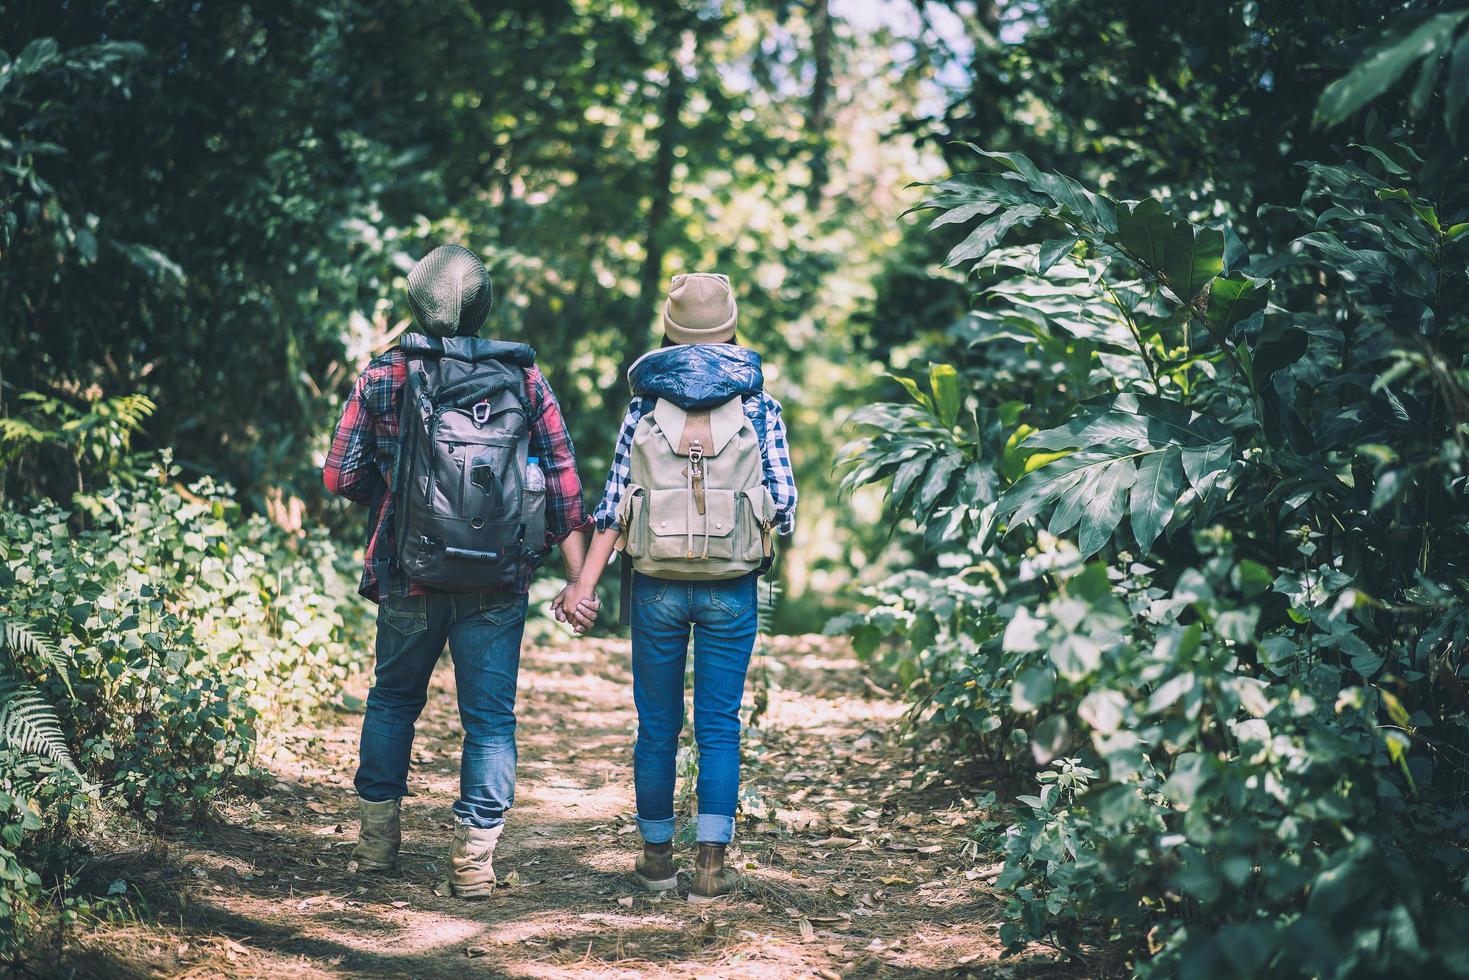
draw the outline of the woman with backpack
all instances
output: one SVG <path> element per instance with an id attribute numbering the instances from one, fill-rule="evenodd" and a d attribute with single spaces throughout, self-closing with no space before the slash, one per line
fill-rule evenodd
<path id="1" fill-rule="evenodd" d="M 739 787 L 740 705 L 757 630 L 757 579 L 770 566 L 773 533 L 791 534 L 797 495 L 779 403 L 764 391 L 759 354 L 735 343 L 737 308 L 727 276 L 699 273 L 674 277 L 663 311 L 664 347 L 640 358 L 628 372 L 633 396 L 620 433 L 604 496 L 594 514 L 597 529 L 581 578 L 563 601 L 563 610 L 583 626 L 595 618 L 597 582 L 616 547 L 634 571 L 625 586 L 624 609 L 630 609 L 634 698 L 640 720 L 634 754 L 637 821 L 645 846 L 634 873 L 651 892 L 675 889 L 678 875 L 673 859 L 675 762 L 684 716 L 684 677 L 691 629 L 694 649 L 694 731 L 699 753 L 697 834 L 698 850 L 689 902 L 716 902 L 734 891 L 735 876 L 724 867 L 726 845 L 732 840 Z"/>

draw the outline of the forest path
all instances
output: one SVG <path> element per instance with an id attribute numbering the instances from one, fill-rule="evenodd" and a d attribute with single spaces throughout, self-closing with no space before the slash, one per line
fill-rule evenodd
<path id="1" fill-rule="evenodd" d="M 1054 975 L 1059 966 L 1044 953 L 998 962 L 1000 901 L 989 888 L 996 870 L 965 839 L 985 814 L 948 764 L 935 773 L 914 766 L 913 750 L 897 738 L 904 705 L 871 686 L 843 643 L 820 637 L 777 637 L 753 669 L 768 671 L 769 706 L 746 739 L 746 810 L 733 856 L 745 879 L 737 902 L 711 909 L 684 903 L 692 854 L 681 844 L 682 888 L 660 899 L 639 891 L 629 871 L 639 841 L 632 822 L 631 751 L 634 723 L 626 641 L 585 640 L 524 651 L 518 704 L 520 761 L 517 801 L 495 861 L 504 886 L 486 901 L 471 902 L 439 896 L 457 788 L 459 738 L 452 672 L 441 663 L 418 732 L 399 874 L 365 877 L 347 870 L 356 826 L 352 788 L 360 715 L 341 710 L 285 735 L 265 762 L 276 779 L 261 798 L 223 806 L 220 822 L 172 834 L 146 856 L 106 870 L 152 906 L 151 922 L 92 925 L 71 938 L 66 974 L 75 976 L 268 977 L 413 976 L 608 977 L 989 976 Z"/>

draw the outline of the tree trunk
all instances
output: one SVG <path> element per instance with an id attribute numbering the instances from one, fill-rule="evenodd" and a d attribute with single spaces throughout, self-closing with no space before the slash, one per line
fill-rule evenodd
<path id="1" fill-rule="evenodd" d="M 651 200 L 648 213 L 644 260 L 639 279 L 638 308 L 640 316 L 651 315 L 662 290 L 663 266 L 666 249 L 666 225 L 675 193 L 672 184 L 677 150 L 684 136 L 681 114 L 687 99 L 689 82 L 687 71 L 692 64 L 698 41 L 697 31 L 677 30 L 670 37 L 668 78 L 662 94 L 657 142 L 651 177 Z M 642 334 L 635 332 L 628 337 L 619 375 L 624 376 L 632 364 L 644 351 Z"/>
<path id="2" fill-rule="evenodd" d="M 832 68 L 831 62 L 832 22 L 828 0 L 812 0 L 811 25 L 813 40 L 814 74 L 806 127 L 808 138 L 812 140 L 812 153 L 810 167 L 810 181 L 806 192 L 808 209 L 815 211 L 821 204 L 829 173 L 827 132 L 829 127 L 829 103 Z"/>

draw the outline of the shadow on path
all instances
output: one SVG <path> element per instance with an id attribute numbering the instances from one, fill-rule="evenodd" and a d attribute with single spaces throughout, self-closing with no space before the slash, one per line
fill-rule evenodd
<path id="1" fill-rule="evenodd" d="M 999 902 L 988 889 L 995 869 L 967 838 L 985 815 L 977 787 L 947 771 L 927 771 L 898 735 L 904 705 L 871 686 L 845 646 L 825 637 L 783 637 L 772 640 L 758 674 L 769 677 L 769 707 L 747 738 L 746 784 L 737 857 L 745 880 L 736 902 L 714 909 L 690 907 L 676 894 L 655 899 L 637 890 L 628 871 L 638 842 L 631 820 L 632 725 L 625 641 L 591 640 L 525 651 L 519 697 L 521 763 L 516 805 L 495 862 L 505 886 L 487 901 L 465 902 L 436 894 L 452 827 L 449 807 L 457 795 L 458 737 L 452 671 L 440 670 L 418 729 L 400 872 L 390 876 L 354 876 L 347 867 L 356 828 L 351 781 L 360 716 L 340 712 L 288 734 L 268 761 L 276 780 L 261 798 L 227 804 L 219 824 L 172 834 L 148 855 L 108 866 L 151 910 L 146 921 L 91 926 L 70 945 L 62 973 L 82 977 L 188 977 L 495 976 L 527 977 L 1074 976 L 1042 952 L 999 962 Z"/>

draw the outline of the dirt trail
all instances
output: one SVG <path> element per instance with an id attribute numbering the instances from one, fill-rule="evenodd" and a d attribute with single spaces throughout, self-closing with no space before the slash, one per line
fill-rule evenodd
<path id="1" fill-rule="evenodd" d="M 736 857 L 746 881 L 737 902 L 711 911 L 638 892 L 628 871 L 638 841 L 631 819 L 632 713 L 625 641 L 589 641 L 526 650 L 519 684 L 520 764 L 517 801 L 495 861 L 505 886 L 488 900 L 474 903 L 439 896 L 457 781 L 458 738 L 452 672 L 441 663 L 415 744 L 412 796 L 405 801 L 402 867 L 397 877 L 356 877 L 347 870 L 355 829 L 351 783 L 360 715 L 342 711 L 286 736 L 268 761 L 277 782 L 262 798 L 224 806 L 222 821 L 173 836 L 146 856 L 106 870 L 143 896 L 154 913 L 146 922 L 94 925 L 71 937 L 64 975 L 205 977 L 474 976 L 552 977 L 1020 976 L 1055 975 L 1058 966 L 1042 954 L 998 962 L 999 901 L 988 887 L 996 869 L 965 840 L 983 813 L 971 803 L 978 790 L 915 767 L 911 748 L 897 742 L 901 704 L 871 686 L 841 643 L 821 638 L 777 638 L 768 645 L 769 704 L 747 738 L 746 805 Z"/>

